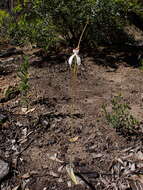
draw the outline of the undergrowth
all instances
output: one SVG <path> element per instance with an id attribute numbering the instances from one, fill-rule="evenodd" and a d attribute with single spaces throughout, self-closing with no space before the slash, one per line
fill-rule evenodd
<path id="1" fill-rule="evenodd" d="M 111 111 L 108 110 L 107 105 L 104 105 L 102 106 L 105 117 L 107 121 L 110 126 L 116 129 L 116 131 L 123 135 L 128 135 L 135 134 L 133 135 L 137 134 L 137 126 L 139 125 L 139 121 L 130 113 L 130 109 L 131 109 L 129 105 L 126 101 L 124 101 L 123 97 L 119 95 L 120 96 L 115 96 L 111 101 Z"/>
<path id="2" fill-rule="evenodd" d="M 18 74 L 17 74 L 20 80 L 19 87 L 20 92 L 21 96 L 21 103 L 22 105 L 27 107 L 28 105 L 28 91 L 30 87 L 29 84 L 29 60 L 27 56 L 26 57 L 25 55 L 24 60 L 19 69 Z"/>
<path id="3" fill-rule="evenodd" d="M 135 2 L 126 1 L 120 0 L 86 0 L 78 1 L 80 0 L 56 0 L 52 1 L 46 0 L 32 0 L 21 3 L 21 1 L 15 1 L 15 5 L 12 10 L 0 11 L 0 36 L 2 40 L 5 37 L 9 39 L 11 43 L 16 44 L 24 44 L 28 42 L 39 47 L 47 49 L 59 47 L 62 44 L 67 47 L 74 47 L 81 34 L 84 25 L 88 16 L 90 24 L 87 31 L 84 36 L 83 41 L 84 42 L 82 46 L 87 47 L 95 48 L 97 44 L 104 44 L 121 43 L 125 43 L 126 40 L 130 40 L 124 33 L 123 26 L 128 23 L 127 18 L 127 13 L 131 10 L 135 11 L 142 7 L 139 3 Z M 125 35 L 125 39 L 121 37 Z"/>

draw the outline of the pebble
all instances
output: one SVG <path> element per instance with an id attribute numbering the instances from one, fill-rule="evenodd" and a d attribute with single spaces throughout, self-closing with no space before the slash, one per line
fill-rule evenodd
<path id="1" fill-rule="evenodd" d="M 0 114 L 0 124 L 4 123 L 7 119 L 7 116 L 3 114 Z"/>
<path id="2" fill-rule="evenodd" d="M 0 159 L 0 182 L 9 172 L 9 164 L 6 162 Z"/>

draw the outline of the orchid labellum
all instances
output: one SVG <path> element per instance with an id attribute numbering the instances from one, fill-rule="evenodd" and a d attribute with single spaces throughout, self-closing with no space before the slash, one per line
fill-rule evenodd
<path id="1" fill-rule="evenodd" d="M 71 55 L 68 61 L 68 62 L 70 66 L 71 67 L 74 62 L 75 59 L 75 63 L 79 66 L 81 63 L 81 59 L 78 54 L 79 52 L 79 48 L 75 48 L 77 49 L 73 49 L 73 55 Z"/>

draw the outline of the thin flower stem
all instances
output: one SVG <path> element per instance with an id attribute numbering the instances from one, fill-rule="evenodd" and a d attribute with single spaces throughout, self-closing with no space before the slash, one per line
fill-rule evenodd
<path id="1" fill-rule="evenodd" d="M 87 27 L 88 23 L 88 21 L 87 21 L 80 36 L 77 48 L 79 49 L 82 38 L 85 31 Z"/>

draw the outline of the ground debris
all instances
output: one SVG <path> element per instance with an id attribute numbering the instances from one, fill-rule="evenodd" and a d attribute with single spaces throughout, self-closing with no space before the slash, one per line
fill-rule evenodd
<path id="1" fill-rule="evenodd" d="M 7 49 L 0 52 L 0 58 L 3 58 L 8 57 L 14 55 L 24 54 L 23 53 L 23 51 L 19 49 L 19 50 L 16 48 L 12 47 L 12 48 Z"/>
<path id="2" fill-rule="evenodd" d="M 104 55 L 94 55 L 94 58 L 87 57 L 85 61 L 84 70 L 79 70 L 77 83 L 77 90 L 74 104 L 74 110 L 72 113 L 71 110 L 72 97 L 71 99 L 69 80 L 70 77 L 68 69 L 64 62 L 58 60 L 54 61 L 47 57 L 43 60 L 40 53 L 27 52 L 23 50 L 24 54 L 29 54 L 30 58 L 29 80 L 31 88 L 29 92 L 29 102 L 28 109 L 22 110 L 19 103 L 20 93 L 15 95 L 16 85 L 18 81 L 15 81 L 17 76 L 15 68 L 5 75 L 0 75 L 0 92 L 2 98 L 4 89 L 8 92 L 9 99 L 0 100 L 4 111 L 0 112 L 3 115 L 7 117 L 6 122 L 0 128 L 0 155 L 10 161 L 12 170 L 6 179 L 2 181 L 1 189 L 4 190 L 83 190 L 141 190 L 142 185 L 143 165 L 143 153 L 142 146 L 137 143 L 141 143 L 141 137 L 135 137 L 133 141 L 129 140 L 124 137 L 117 134 L 114 128 L 107 126 L 101 112 L 102 105 L 109 102 L 115 94 L 122 93 L 125 98 L 130 102 L 134 112 L 140 118 L 142 118 L 142 106 L 141 97 L 143 90 L 143 84 L 142 71 L 135 68 L 121 66 L 112 71 L 98 64 L 97 56 L 101 58 L 103 63 L 115 65 L 120 55 L 115 55 L 114 53 L 100 52 Z M 7 70 L 12 63 L 13 66 L 15 61 L 10 57 L 0 58 L 1 64 Z M 70 154 L 73 158 L 72 168 L 68 168 L 69 176 L 65 166 L 70 166 Z M 72 181 L 76 179 L 78 183 L 75 185 Z M 138 128 L 142 131 L 142 122 Z M 19 55 L 19 59 L 22 59 L 22 55 Z"/>
<path id="3" fill-rule="evenodd" d="M 8 118 L 5 114 L 0 114 L 0 124 L 4 123 Z"/>
<path id="4" fill-rule="evenodd" d="M 8 176 L 6 175 L 10 172 L 9 171 L 10 168 L 8 163 L 0 159 L 0 181 L 6 176 Z"/>

